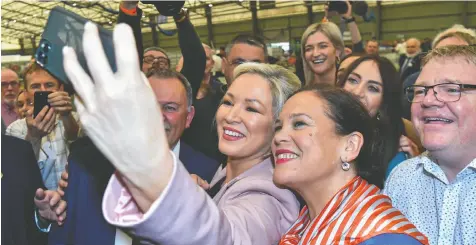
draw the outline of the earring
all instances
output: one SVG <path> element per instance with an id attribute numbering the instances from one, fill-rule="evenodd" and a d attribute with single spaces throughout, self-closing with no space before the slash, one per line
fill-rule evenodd
<path id="1" fill-rule="evenodd" d="M 380 120 L 380 112 L 377 112 L 376 117 L 377 120 Z"/>
<path id="2" fill-rule="evenodd" d="M 345 160 L 344 162 L 341 157 L 341 163 L 342 161 L 341 167 L 344 171 L 348 171 L 350 168 L 350 163 L 349 163 Z"/>

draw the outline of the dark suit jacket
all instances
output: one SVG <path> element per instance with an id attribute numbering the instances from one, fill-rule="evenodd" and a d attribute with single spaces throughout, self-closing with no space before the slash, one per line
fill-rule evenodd
<path id="1" fill-rule="evenodd" d="M 1 210 L 1 220 L 2 224 L 1 233 L 1 244 L 11 245 L 46 244 L 46 234 L 39 231 L 36 227 L 34 219 L 34 197 L 35 193 L 38 188 L 45 188 L 42 179 L 32 147 L 29 142 L 9 136 L 2 135 L 1 160 L 2 183 L 1 188 L 2 201 Z"/>
<path id="2" fill-rule="evenodd" d="M 49 237 L 49 244 L 53 244 L 57 245 L 61 244 L 114 245 L 116 228 L 107 223 L 103 216 L 101 207 L 103 195 L 109 180 L 114 171 L 114 167 L 95 146 L 89 138 L 82 138 L 73 143 L 71 146 L 70 156 L 68 160 L 68 169 L 69 173 L 68 186 L 65 192 L 65 199 L 68 205 L 67 212 L 67 218 L 65 223 L 61 228 L 53 224 Z M 190 173 L 194 173 L 210 182 L 219 165 L 217 162 L 194 150 L 188 145 L 181 143 L 179 158 Z"/>
<path id="3" fill-rule="evenodd" d="M 412 74 L 413 74 L 420 71 L 421 66 L 421 62 L 423 54 L 420 53 L 411 59 L 411 60 L 404 70 L 402 71 L 404 63 L 407 58 L 407 56 L 405 55 L 401 55 L 399 61 L 400 68 L 399 73 L 400 71 L 401 82 L 405 81 L 406 78 Z"/>

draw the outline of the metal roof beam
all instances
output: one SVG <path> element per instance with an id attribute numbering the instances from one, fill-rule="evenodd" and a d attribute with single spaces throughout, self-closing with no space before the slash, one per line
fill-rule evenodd
<path id="1" fill-rule="evenodd" d="M 22 24 L 29 25 L 41 28 L 42 28 L 43 30 L 44 26 L 33 23 L 26 22 L 21 20 L 15 20 L 11 18 L 6 17 L 2 17 L 3 20 L 14 21 L 16 21 L 16 23 L 20 23 Z M 3 26 L 7 28 L 9 27 L 7 26 Z"/>

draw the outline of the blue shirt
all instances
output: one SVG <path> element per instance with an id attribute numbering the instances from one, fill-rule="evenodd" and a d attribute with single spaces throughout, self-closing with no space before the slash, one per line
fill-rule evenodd
<path id="1" fill-rule="evenodd" d="M 404 153 L 406 152 L 398 152 L 390 162 L 388 166 L 387 171 L 385 177 L 386 180 L 394 168 L 404 161 L 407 160 L 407 155 Z"/>
<path id="2" fill-rule="evenodd" d="M 386 182 L 384 193 L 391 197 L 394 207 L 398 208 L 410 221 L 414 223 L 418 230 L 428 237 L 431 245 L 464 245 L 475 244 L 476 240 L 476 159 L 470 162 L 456 177 L 452 182 L 449 182 L 443 170 L 434 162 L 428 156 L 428 151 L 419 156 L 408 160 L 407 160 L 396 167 L 392 172 Z"/>

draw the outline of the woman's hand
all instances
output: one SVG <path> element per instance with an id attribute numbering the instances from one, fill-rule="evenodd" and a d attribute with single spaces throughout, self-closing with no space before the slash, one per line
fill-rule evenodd
<path id="1" fill-rule="evenodd" d="M 137 51 L 135 41 L 131 28 L 126 24 L 117 24 L 113 34 L 117 72 L 112 71 L 104 52 L 98 33 L 97 27 L 89 22 L 85 25 L 83 39 L 83 48 L 91 78 L 79 64 L 74 50 L 68 47 L 64 47 L 64 68 L 76 91 L 79 96 L 75 103 L 82 124 L 91 139 L 95 144 L 113 164 L 139 206 L 144 213 L 159 196 L 170 180 L 173 168 L 173 159 L 169 150 L 164 128 L 162 115 L 154 94 L 148 85 L 148 81 L 140 70 Z"/>
<path id="2" fill-rule="evenodd" d="M 402 135 L 400 138 L 400 146 L 399 151 L 405 152 L 407 153 L 412 157 L 418 156 L 420 153 L 418 147 L 412 140 L 407 137 Z"/>
<path id="3" fill-rule="evenodd" d="M 208 190 L 210 187 L 209 183 L 205 180 L 202 179 L 198 176 L 194 174 L 192 174 L 190 175 L 194 182 L 199 186 L 205 190 Z"/>

